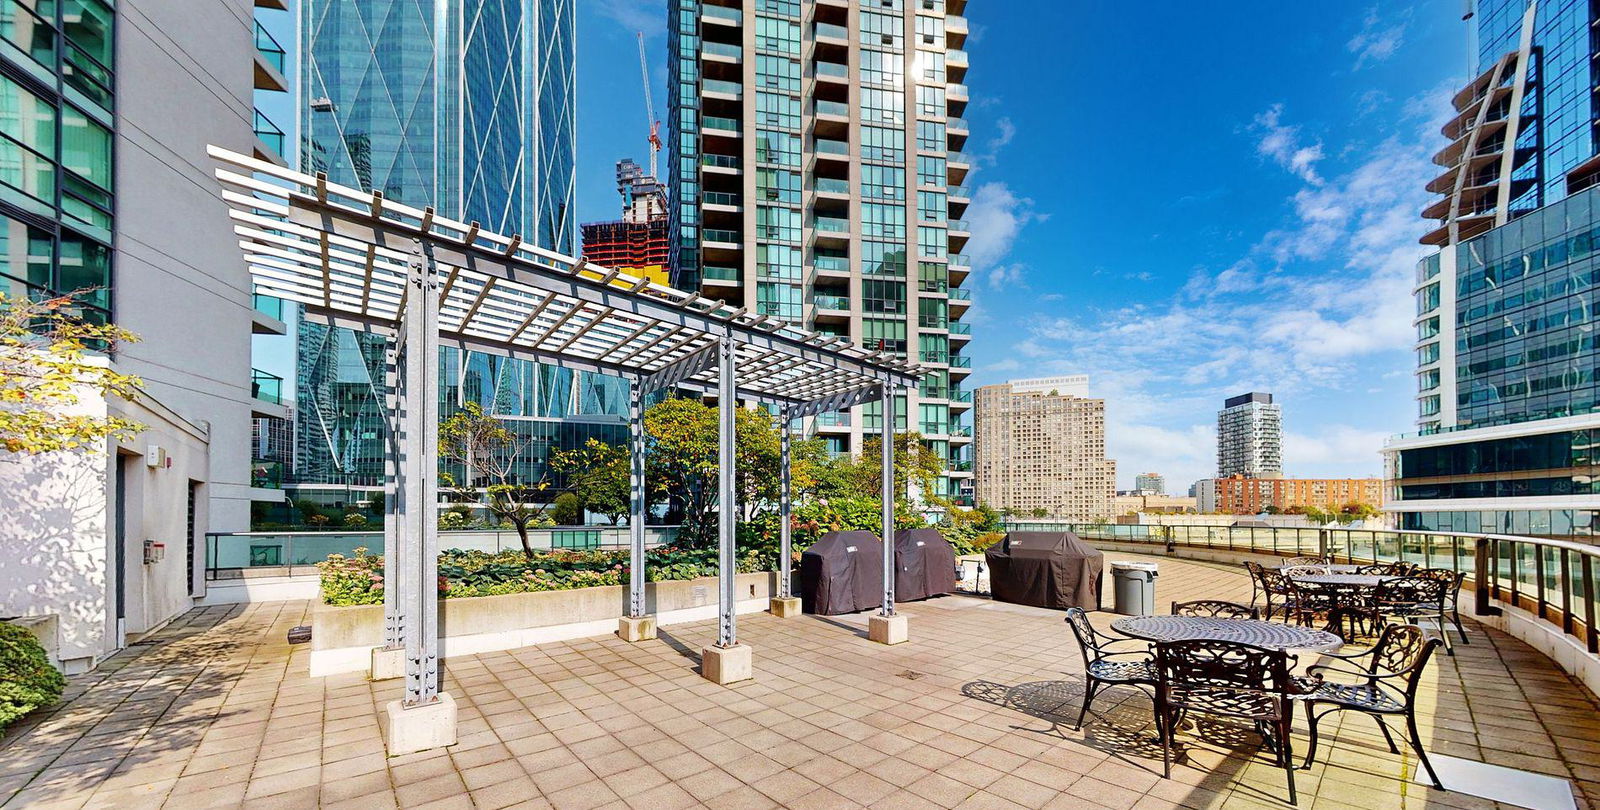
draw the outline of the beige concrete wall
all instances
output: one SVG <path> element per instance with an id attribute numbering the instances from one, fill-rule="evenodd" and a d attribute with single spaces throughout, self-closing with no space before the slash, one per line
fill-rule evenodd
<path id="1" fill-rule="evenodd" d="M 623 585 L 446 600 L 440 602 L 440 633 L 443 657 L 514 648 L 563 639 L 602 635 L 615 631 L 617 619 L 626 614 L 627 589 Z M 319 605 L 314 613 L 310 675 L 319 676 L 366 668 L 371 647 L 383 645 L 384 614 L 382 605 L 340 607 Z M 718 601 L 718 579 L 712 576 L 692 580 L 646 583 L 646 609 L 662 625 L 715 617 Z M 775 591 L 776 573 L 737 574 L 734 591 L 740 614 L 764 610 Z"/>

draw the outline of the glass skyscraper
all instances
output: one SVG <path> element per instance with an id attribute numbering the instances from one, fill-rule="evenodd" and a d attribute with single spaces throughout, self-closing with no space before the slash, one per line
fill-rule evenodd
<path id="1" fill-rule="evenodd" d="M 893 417 L 899 429 L 916 430 L 948 466 L 932 494 L 967 503 L 972 501 L 971 392 L 961 387 L 972 366 L 962 351 L 970 340 L 967 254 L 970 157 L 963 151 L 971 131 L 964 115 L 968 103 L 965 0 L 668 0 L 670 126 L 665 174 L 670 179 L 672 260 L 675 285 L 929 366 L 920 387 L 895 401 Z M 813 424 L 831 453 L 858 453 L 885 417 L 876 400 L 844 413 L 822 415 Z"/>
<path id="2" fill-rule="evenodd" d="M 1600 469 L 1593 448 L 1600 439 L 1600 392 L 1595 377 L 1600 358 L 1595 330 L 1600 311 L 1594 295 L 1600 278 L 1600 130 L 1600 106 L 1591 90 L 1600 78 L 1591 31 L 1597 15 L 1589 0 L 1480 0 L 1470 21 L 1478 41 L 1478 73 L 1452 100 L 1457 114 L 1442 127 L 1446 143 L 1433 159 L 1443 170 L 1427 187 L 1442 196 L 1422 213 L 1438 222 L 1421 240 L 1441 249 L 1420 261 L 1415 279 L 1418 434 L 1394 437 L 1386 448 L 1386 510 L 1398 514 L 1401 528 L 1520 533 L 1589 539 L 1600 532 Z"/>
<path id="3" fill-rule="evenodd" d="M 303 42 L 300 67 L 301 163 L 306 171 L 326 172 L 332 181 L 383 192 L 386 197 L 523 238 L 549 249 L 576 255 L 572 202 L 575 180 L 575 0 L 301 0 Z M 381 484 L 384 452 L 382 426 L 382 339 L 302 322 L 297 339 L 296 480 L 303 493 L 318 485 L 373 487 Z M 473 354 L 445 353 L 441 358 L 446 411 L 468 398 L 540 435 L 563 436 L 577 428 L 533 424 L 551 419 L 592 423 L 588 434 L 620 437 L 627 396 L 624 381 Z"/>

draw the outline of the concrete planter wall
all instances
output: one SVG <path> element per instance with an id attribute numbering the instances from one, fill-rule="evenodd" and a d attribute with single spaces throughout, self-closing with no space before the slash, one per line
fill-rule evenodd
<path id="1" fill-rule="evenodd" d="M 602 587 L 440 600 L 439 618 L 442 656 L 447 657 L 523 647 L 546 642 L 603 635 L 616 631 L 618 618 L 626 614 L 627 590 L 623 585 Z M 371 649 L 383 644 L 384 613 L 382 605 L 340 607 L 319 605 L 314 612 L 309 674 L 315 677 L 368 669 Z M 659 626 L 716 617 L 719 583 L 714 576 L 689 580 L 646 583 L 646 611 L 656 615 Z M 738 614 L 767 610 L 769 598 L 775 593 L 776 573 L 736 574 L 735 592 Z"/>

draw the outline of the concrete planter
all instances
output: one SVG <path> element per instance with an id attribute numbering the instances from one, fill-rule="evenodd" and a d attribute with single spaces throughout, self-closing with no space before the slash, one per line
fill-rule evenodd
<path id="1" fill-rule="evenodd" d="M 627 589 L 624 585 L 439 600 L 441 655 L 447 657 L 518 648 L 553 641 L 604 635 L 614 632 L 627 608 Z M 369 669 L 372 648 L 384 644 L 384 614 L 383 605 L 341 606 L 318 605 L 314 613 L 309 671 L 315 677 Z M 646 608 L 661 626 L 716 617 L 719 581 L 714 576 L 689 580 L 646 583 Z M 763 612 L 776 589 L 776 573 L 736 574 L 735 590 L 737 613 Z"/>

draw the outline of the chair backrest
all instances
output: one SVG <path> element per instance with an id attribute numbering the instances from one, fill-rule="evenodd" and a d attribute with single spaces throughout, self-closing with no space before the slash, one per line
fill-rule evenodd
<path id="1" fill-rule="evenodd" d="M 1378 587 L 1376 593 L 1377 602 L 1381 604 L 1408 604 L 1417 605 L 1426 604 L 1442 606 L 1448 594 L 1449 586 L 1444 580 L 1425 576 L 1401 576 L 1383 580 Z"/>
<path id="2" fill-rule="evenodd" d="M 1260 572 L 1262 589 L 1269 594 L 1284 596 L 1292 596 L 1296 593 L 1292 583 L 1280 570 L 1262 568 Z"/>
<path id="3" fill-rule="evenodd" d="M 1377 564 L 1362 565 L 1355 568 L 1355 573 L 1363 575 L 1385 575 L 1393 573 L 1393 566 L 1389 563 L 1379 563 Z"/>
<path id="4" fill-rule="evenodd" d="M 1195 600 L 1181 603 L 1174 601 L 1171 605 L 1171 614 L 1178 616 L 1205 617 L 1235 619 L 1259 619 L 1259 611 L 1253 607 L 1225 600 Z"/>
<path id="5" fill-rule="evenodd" d="M 1073 606 L 1067 609 L 1065 620 L 1071 628 L 1079 644 L 1086 669 L 1096 660 L 1102 657 L 1102 651 L 1097 633 L 1088 620 L 1086 612 L 1080 607 Z"/>
<path id="6" fill-rule="evenodd" d="M 1445 583 L 1447 591 L 1447 598 L 1453 599 L 1460 592 L 1465 574 L 1451 569 L 1437 568 L 1430 568 L 1417 570 L 1412 576 L 1425 577 L 1439 580 Z"/>
<path id="7" fill-rule="evenodd" d="M 1314 565 L 1325 565 L 1327 561 L 1320 557 L 1312 556 L 1299 556 L 1290 558 L 1283 563 L 1283 567 L 1288 567 Z"/>
<path id="8" fill-rule="evenodd" d="M 1421 675 L 1434 651 L 1442 642 L 1438 639 L 1429 639 L 1421 628 L 1414 625 L 1388 624 L 1370 652 L 1369 672 L 1382 670 L 1406 676 L 1406 693 L 1408 698 L 1413 698 L 1420 684 Z"/>
<path id="9" fill-rule="evenodd" d="M 1310 576 L 1325 575 L 1329 573 L 1329 568 L 1325 565 L 1301 565 L 1283 568 L 1281 572 L 1285 577 L 1291 579 L 1302 576 Z"/>
<path id="10" fill-rule="evenodd" d="M 1172 689 L 1212 691 L 1218 693 L 1237 693 L 1243 701 L 1257 700 L 1262 693 L 1275 693 L 1281 697 L 1287 694 L 1290 682 L 1289 674 L 1294 658 L 1282 650 L 1275 650 L 1234 642 L 1210 639 L 1190 639 L 1155 644 L 1155 662 L 1159 685 L 1164 693 Z"/>

